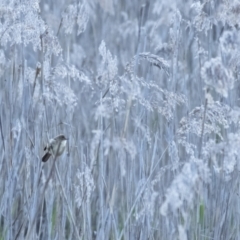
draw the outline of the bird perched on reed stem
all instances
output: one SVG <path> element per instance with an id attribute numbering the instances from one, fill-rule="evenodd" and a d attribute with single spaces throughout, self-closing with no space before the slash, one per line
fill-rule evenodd
<path id="1" fill-rule="evenodd" d="M 45 146 L 44 151 L 46 151 L 43 157 L 42 156 L 42 161 L 45 162 L 49 159 L 52 154 L 55 157 L 61 156 L 64 151 L 66 147 L 67 139 L 63 134 L 61 134 L 52 139 L 50 139 L 49 143 Z"/>

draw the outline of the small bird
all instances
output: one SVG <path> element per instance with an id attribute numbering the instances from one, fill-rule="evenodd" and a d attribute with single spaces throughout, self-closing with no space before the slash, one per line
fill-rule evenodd
<path id="1" fill-rule="evenodd" d="M 51 138 L 49 142 L 46 147 L 45 145 L 44 151 L 46 151 L 46 152 L 42 158 L 42 161 L 45 162 L 49 159 L 51 155 L 52 155 L 56 157 L 61 155 L 64 151 L 66 147 L 67 139 L 64 135 L 61 134 L 52 139 Z"/>

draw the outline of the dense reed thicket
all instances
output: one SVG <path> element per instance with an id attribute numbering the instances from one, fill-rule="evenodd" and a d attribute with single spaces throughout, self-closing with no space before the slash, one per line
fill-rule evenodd
<path id="1" fill-rule="evenodd" d="M 236 0 L 172 0 L 168 1 L 152 0 L 79 0 L 73 1 L 55 0 L 1 0 L 0 5 L 0 194 L 0 239 L 8 240 L 19 239 L 97 239 L 101 240 L 110 239 L 127 240 L 168 239 L 240 239 L 239 175 L 240 165 L 239 95 L 240 37 L 239 21 L 240 15 L 240 2 Z M 46 164 L 41 162 L 44 146 L 50 138 L 62 133 L 69 138 L 66 152 L 57 159 L 52 157 Z"/>

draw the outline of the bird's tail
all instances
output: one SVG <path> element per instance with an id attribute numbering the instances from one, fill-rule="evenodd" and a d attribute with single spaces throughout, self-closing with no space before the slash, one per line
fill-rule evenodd
<path id="1" fill-rule="evenodd" d="M 50 158 L 51 154 L 48 152 L 42 157 L 42 161 L 45 162 Z"/>

